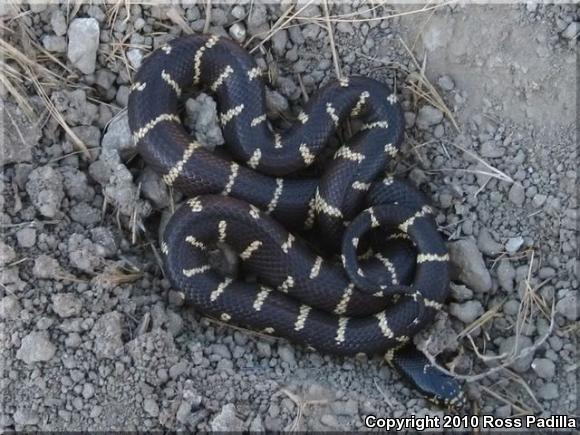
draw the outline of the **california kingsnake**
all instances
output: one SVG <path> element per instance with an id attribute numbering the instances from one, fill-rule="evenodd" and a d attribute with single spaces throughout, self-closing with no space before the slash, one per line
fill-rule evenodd
<path id="1" fill-rule="evenodd" d="M 167 185 L 178 189 L 191 197 L 170 219 L 161 244 L 168 276 L 173 286 L 183 290 L 187 301 L 204 314 L 303 343 L 319 351 L 345 355 L 382 353 L 428 396 L 440 402 L 459 405 L 463 396 L 456 382 L 431 366 L 423 355 L 406 343 L 432 320 L 448 294 L 448 255 L 423 195 L 405 183 L 384 174 L 387 164 L 397 153 L 402 140 L 404 121 L 396 96 L 386 85 L 365 77 L 344 78 L 322 87 L 287 132 L 272 132 L 266 118 L 265 91 L 260 69 L 243 49 L 230 40 L 216 36 L 194 35 L 174 39 L 150 55 L 138 72 L 129 98 L 128 115 L 133 136 L 142 158 L 160 174 Z M 231 158 L 222 158 L 193 141 L 179 121 L 178 101 L 183 89 L 192 85 L 205 87 L 217 97 L 221 125 Z M 361 129 L 330 159 L 321 178 L 298 178 L 291 175 L 313 163 L 344 120 L 350 116 L 364 120 Z M 257 277 L 253 282 L 222 275 L 211 266 L 207 256 L 212 247 L 225 245 L 238 253 L 243 271 Z M 325 251 L 313 251 L 312 240 L 323 239 Z"/>

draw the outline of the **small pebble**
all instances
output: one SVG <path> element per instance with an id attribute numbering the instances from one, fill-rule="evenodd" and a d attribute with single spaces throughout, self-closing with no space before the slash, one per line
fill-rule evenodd
<path id="1" fill-rule="evenodd" d="M 519 236 L 512 238 L 509 239 L 505 245 L 506 250 L 509 254 L 513 254 L 517 252 L 523 245 L 524 241 L 523 237 Z"/>
<path id="2" fill-rule="evenodd" d="M 424 130 L 428 129 L 432 126 L 440 123 L 443 119 L 443 112 L 435 107 L 428 105 L 424 105 L 419 111 L 416 119 L 416 123 L 417 127 Z"/>
<path id="3" fill-rule="evenodd" d="M 439 78 L 438 81 L 439 86 L 444 90 L 449 91 L 453 90 L 455 85 L 452 79 L 448 75 L 444 75 Z"/>
<path id="4" fill-rule="evenodd" d="M 449 306 L 449 313 L 457 318 L 466 324 L 470 324 L 482 315 L 484 311 L 482 304 L 476 300 L 472 300 L 461 304 L 451 303 Z"/>
<path id="5" fill-rule="evenodd" d="M 522 206 L 525 200 L 525 191 L 524 187 L 520 184 L 516 182 L 512 186 L 508 194 L 508 197 L 510 201 L 511 202 L 517 206 L 520 207 Z"/>
<path id="6" fill-rule="evenodd" d="M 500 260 L 500 261 L 496 271 L 499 285 L 502 288 L 510 294 L 514 289 L 514 280 L 516 276 L 516 272 L 509 259 L 504 259 Z"/>
<path id="7" fill-rule="evenodd" d="M 556 367 L 553 361 L 545 358 L 537 358 L 532 361 L 531 367 L 539 377 L 546 379 L 552 379 L 554 376 Z"/>
<path id="8" fill-rule="evenodd" d="M 28 227 L 29 228 L 24 228 L 16 232 L 16 236 L 19 246 L 23 248 L 30 248 L 34 246 L 36 242 L 36 229 Z"/>
<path id="9" fill-rule="evenodd" d="M 157 417 L 159 414 L 159 407 L 156 402 L 156 401 L 151 398 L 146 398 L 143 402 L 143 409 L 152 417 Z"/>
<path id="10" fill-rule="evenodd" d="M 546 400 L 553 400 L 558 398 L 559 396 L 559 392 L 558 385 L 552 382 L 549 382 L 545 384 L 538 390 L 538 396 Z"/>

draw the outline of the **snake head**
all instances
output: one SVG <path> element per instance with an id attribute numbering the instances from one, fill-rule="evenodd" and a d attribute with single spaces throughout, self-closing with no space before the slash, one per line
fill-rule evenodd
<path id="1" fill-rule="evenodd" d="M 407 346 L 404 348 L 394 352 L 391 360 L 393 365 L 400 371 L 406 380 L 430 401 L 440 406 L 455 410 L 459 410 L 466 405 L 466 400 L 461 385 L 458 380 L 440 370 L 427 359 L 424 354 L 419 351 L 413 346 Z"/>

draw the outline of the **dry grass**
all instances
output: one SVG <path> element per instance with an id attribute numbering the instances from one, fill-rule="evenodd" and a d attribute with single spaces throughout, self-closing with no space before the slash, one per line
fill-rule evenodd
<path id="1" fill-rule="evenodd" d="M 506 389 L 505 394 L 499 393 L 488 387 L 481 386 L 486 393 L 500 401 L 512 405 L 515 410 L 522 413 L 528 413 L 542 409 L 533 392 L 521 377 L 507 369 L 513 363 L 533 353 L 544 344 L 554 331 L 555 321 L 555 298 L 553 299 L 550 308 L 543 298 L 539 295 L 538 291 L 547 281 L 536 286 L 532 286 L 532 274 L 535 252 L 531 250 L 529 256 L 528 274 L 525 281 L 525 286 L 515 323 L 513 327 L 515 339 L 512 348 L 507 352 L 497 355 L 487 355 L 484 351 L 480 351 L 471 334 L 497 318 L 501 317 L 500 309 L 503 304 L 495 305 L 458 334 L 458 339 L 467 339 L 476 357 L 485 364 L 498 364 L 482 372 L 475 374 L 462 375 L 448 370 L 437 363 L 434 356 L 423 350 L 430 362 L 445 373 L 455 378 L 469 383 L 479 381 L 489 376 L 502 370 L 507 379 L 521 386 L 534 403 L 530 405 L 522 403 L 512 397 L 515 389 Z M 519 342 L 527 323 L 541 315 L 550 321 L 548 330 L 534 343 L 527 347 L 520 348 Z M 429 340 L 423 348 L 428 349 Z"/>
<path id="2" fill-rule="evenodd" d="M 339 59 L 335 44 L 333 30 L 331 24 L 329 15 L 328 0 L 323 0 L 323 8 L 325 16 L 325 22 L 331 50 L 336 77 L 339 79 L 343 77 L 339 62 Z"/>
<path id="3" fill-rule="evenodd" d="M 73 84 L 65 78 L 73 73 L 61 61 L 38 44 L 32 31 L 23 21 L 13 18 L 16 30 L 3 26 L 4 34 L 12 37 L 20 43 L 17 45 L 11 44 L 7 38 L 0 39 L 0 58 L 4 59 L 0 66 L 0 80 L 10 94 L 30 118 L 36 115 L 33 110 L 24 91 L 25 85 L 32 85 L 37 93 L 41 98 L 51 116 L 57 121 L 69 137 L 73 145 L 84 154 L 87 159 L 91 159 L 91 155 L 85 144 L 73 131 L 51 101 L 48 89 L 63 89 Z"/>
<path id="4" fill-rule="evenodd" d="M 283 388 L 280 392 L 287 396 L 297 407 L 297 414 L 295 418 L 285 430 L 291 432 L 295 432 L 301 430 L 301 425 L 304 411 L 307 406 L 314 405 L 323 405 L 328 403 L 328 399 L 306 399 L 296 394 L 285 388 Z"/>
<path id="5" fill-rule="evenodd" d="M 186 34 L 192 34 L 193 31 L 181 13 L 179 9 L 174 6 L 171 6 L 166 13 L 167 17 L 176 25 Z M 208 5 L 206 10 L 211 10 L 211 4 L 210 0 L 208 0 Z M 206 18 L 206 26 L 209 26 L 209 22 L 209 18 Z M 209 27 L 206 31 L 204 27 L 204 33 L 208 33 Z"/>
<path id="6" fill-rule="evenodd" d="M 103 272 L 99 274 L 96 278 L 97 281 L 116 286 L 129 283 L 135 282 L 143 277 L 143 272 L 130 269 L 118 266 L 106 268 Z"/>
<path id="7" fill-rule="evenodd" d="M 417 68 L 417 72 L 410 73 L 407 79 L 407 87 L 413 94 L 417 102 L 423 100 L 440 110 L 448 118 L 455 128 L 457 132 L 460 132 L 459 127 L 451 111 L 447 106 L 445 102 L 433 84 L 428 79 L 426 76 L 426 53 L 421 64 L 419 63 L 411 50 L 403 40 L 404 39 L 399 38 L 401 43 L 408 53 L 416 68 Z"/>

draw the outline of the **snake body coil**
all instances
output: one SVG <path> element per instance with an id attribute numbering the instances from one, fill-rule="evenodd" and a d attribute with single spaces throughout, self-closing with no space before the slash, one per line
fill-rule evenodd
<path id="1" fill-rule="evenodd" d="M 299 342 L 323 352 L 346 355 L 383 353 L 420 389 L 437 401 L 454 404 L 462 400 L 461 391 L 453 379 L 434 369 L 419 352 L 405 345 L 415 333 L 430 323 L 448 294 L 448 257 L 444 243 L 436 230 L 429 206 L 421 194 L 403 182 L 383 174 L 388 163 L 396 155 L 403 137 L 404 120 L 396 96 L 387 86 L 369 78 L 353 77 L 328 84 L 317 93 L 290 129 L 282 133 L 270 131 L 266 117 L 264 85 L 253 59 L 234 42 L 215 36 L 194 35 L 175 39 L 149 56 L 137 74 L 129 100 L 129 123 L 140 154 L 163 178 L 164 182 L 192 197 L 170 218 L 162 243 L 167 275 L 174 286 L 184 291 L 187 300 L 204 314 Z M 231 159 L 220 158 L 191 139 L 178 117 L 178 100 L 184 87 L 202 85 L 217 97 L 220 121 Z M 320 178 L 297 178 L 290 175 L 314 163 L 343 120 L 351 116 L 362 118 L 363 126 L 335 154 Z M 226 244 L 238 254 L 243 270 L 257 277 L 257 283 L 222 275 L 211 267 L 207 254 L 215 245 Z M 315 228 L 329 250 L 341 253 L 340 258 L 314 251 L 298 232 Z"/>

